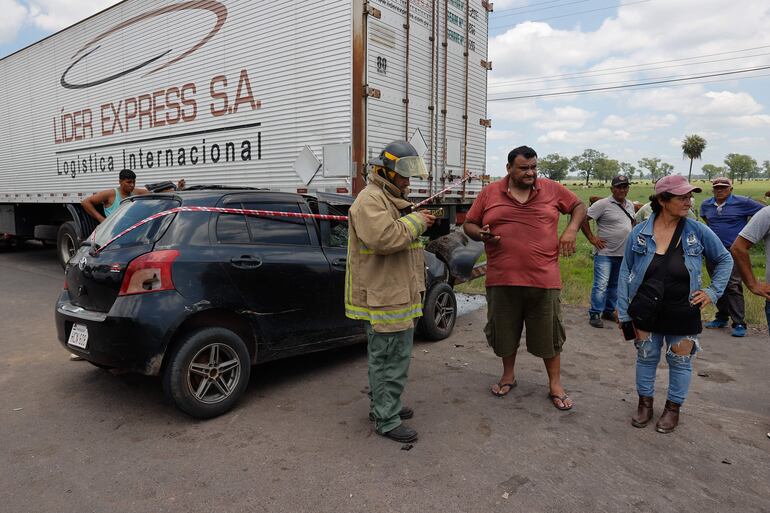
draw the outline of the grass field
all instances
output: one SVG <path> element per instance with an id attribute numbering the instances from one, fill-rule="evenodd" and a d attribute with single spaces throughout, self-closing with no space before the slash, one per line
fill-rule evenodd
<path id="1" fill-rule="evenodd" d="M 567 304 L 578 305 L 588 307 L 593 277 L 593 259 L 591 251 L 592 247 L 582 233 L 578 234 L 576 255 L 566 258 L 560 258 L 560 266 L 563 285 L 562 292 L 562 301 Z M 609 196 L 609 185 L 594 182 L 591 187 L 585 187 L 583 182 L 576 180 L 566 180 L 562 183 L 570 188 L 587 204 L 590 196 Z M 764 301 L 745 289 L 747 323 L 755 325 L 767 325 L 764 310 Z M 762 180 L 760 181 L 747 181 L 742 184 L 738 183 L 734 185 L 734 194 L 745 195 L 764 203 L 764 192 L 770 190 L 770 182 Z M 653 185 L 648 181 L 632 183 L 628 197 L 632 201 L 646 202 L 653 191 Z M 751 256 L 752 266 L 756 275 L 763 280 L 765 273 L 765 260 L 764 247 L 760 243 L 752 249 Z M 468 283 L 459 285 L 456 290 L 467 293 L 485 293 L 483 277 Z M 701 202 L 712 195 L 710 182 L 694 180 L 694 184 L 702 188 L 703 192 L 695 195 L 695 203 L 698 210 Z M 704 310 L 704 319 L 712 319 L 715 311 L 713 305 Z M 561 216 L 559 232 L 567 225 L 569 216 Z M 704 270 L 704 281 L 708 283 L 708 276 Z"/>

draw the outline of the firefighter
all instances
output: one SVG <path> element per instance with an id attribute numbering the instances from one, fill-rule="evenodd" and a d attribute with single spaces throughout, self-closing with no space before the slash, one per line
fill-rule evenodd
<path id="1" fill-rule="evenodd" d="M 378 157 L 369 162 L 368 184 L 358 195 L 349 211 L 349 237 L 346 275 L 345 308 L 347 317 L 366 321 L 370 407 L 369 419 L 373 421 L 378 434 L 402 443 L 417 440 L 417 432 L 401 422 L 413 416 L 413 410 L 402 405 L 401 396 L 406 383 L 413 341 L 415 319 L 422 315 L 422 294 L 425 290 L 424 258 L 419 236 L 434 223 L 435 217 L 425 210 L 412 212 L 412 203 L 407 200 L 410 177 L 428 178 L 425 164 L 412 145 L 404 141 L 389 143 Z"/>

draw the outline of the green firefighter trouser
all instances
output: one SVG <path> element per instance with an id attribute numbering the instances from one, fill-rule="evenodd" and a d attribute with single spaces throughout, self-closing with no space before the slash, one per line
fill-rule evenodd
<path id="1" fill-rule="evenodd" d="M 366 328 L 368 340 L 368 372 L 370 391 L 370 408 L 375 418 L 375 428 L 380 433 L 386 433 L 402 424 L 398 414 L 402 408 L 401 395 L 406 383 L 413 343 L 414 327 L 404 331 L 389 333 L 378 333 L 367 323 Z"/>

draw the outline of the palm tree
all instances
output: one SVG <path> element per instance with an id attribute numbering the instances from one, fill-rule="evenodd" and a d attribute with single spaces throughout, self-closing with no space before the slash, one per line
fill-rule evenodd
<path id="1" fill-rule="evenodd" d="M 707 143 L 707 141 L 698 135 L 695 134 L 686 136 L 682 143 L 683 156 L 690 159 L 690 165 L 688 175 L 688 182 L 691 178 L 693 159 L 700 159 Z"/>

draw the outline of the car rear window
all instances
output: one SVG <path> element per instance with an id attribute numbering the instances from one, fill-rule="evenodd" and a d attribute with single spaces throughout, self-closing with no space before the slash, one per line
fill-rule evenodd
<path id="1" fill-rule="evenodd" d="M 155 214 L 180 206 L 180 201 L 169 198 L 137 198 L 121 205 L 119 209 L 98 226 L 94 233 L 94 240 L 97 245 L 101 246 L 126 229 L 140 221 Z M 115 247 L 139 244 L 150 244 L 155 242 L 162 234 L 175 215 L 171 214 L 151 221 L 129 232 L 113 242 L 109 247 Z"/>

